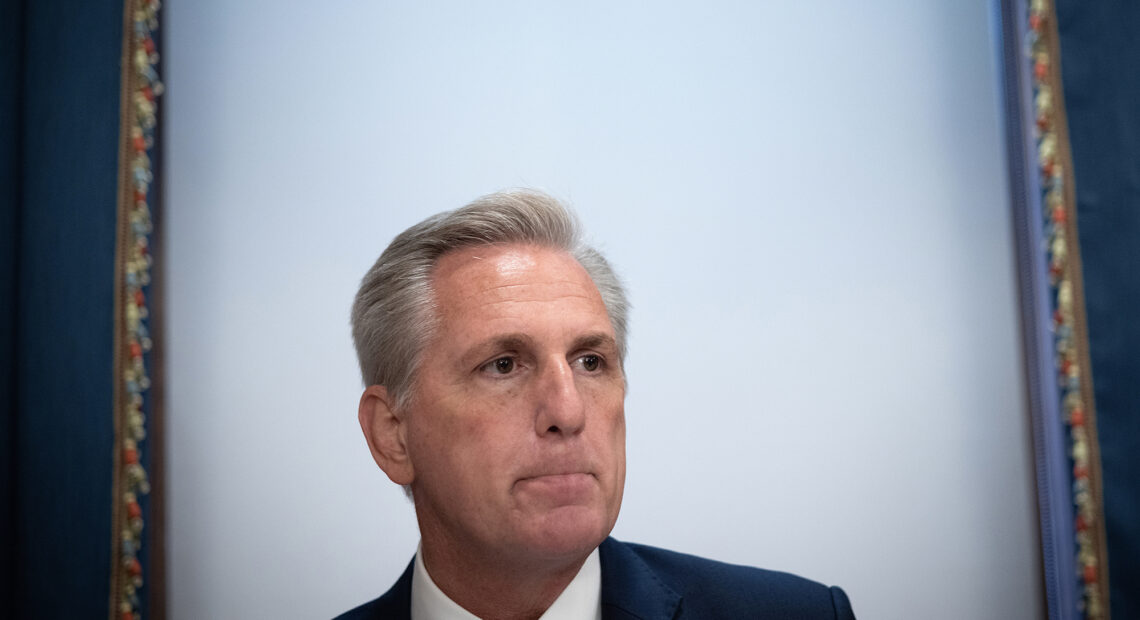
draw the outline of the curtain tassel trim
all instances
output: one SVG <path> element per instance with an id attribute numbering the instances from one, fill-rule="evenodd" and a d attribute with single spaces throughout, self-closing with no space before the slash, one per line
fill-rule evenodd
<path id="1" fill-rule="evenodd" d="M 119 347 L 122 397 L 119 401 L 117 433 L 120 466 L 117 470 L 118 505 L 115 510 L 119 544 L 119 560 L 112 581 L 119 592 L 112 594 L 112 619 L 139 620 L 143 617 L 139 592 L 144 582 L 144 571 L 139 557 L 143 542 L 144 519 L 140 499 L 151 491 L 140 445 L 146 437 L 146 420 L 143 407 L 145 396 L 150 385 L 145 356 L 153 346 L 147 327 L 149 316 L 146 293 L 150 280 L 151 256 L 149 250 L 149 236 L 153 231 L 148 196 L 154 173 L 151 163 L 156 123 L 156 99 L 164 91 L 156 69 L 159 59 L 152 33 L 158 29 L 158 0 L 140 0 L 127 2 L 131 24 L 129 50 L 126 55 L 129 65 L 124 68 L 130 107 L 125 119 L 129 126 L 129 136 L 121 160 L 129 162 L 126 191 L 120 213 L 121 327 Z"/>
<path id="2" fill-rule="evenodd" d="M 1029 53 L 1033 78 L 1037 157 L 1043 195 L 1042 205 L 1053 317 L 1051 326 L 1054 336 L 1054 358 L 1058 374 L 1062 412 L 1069 431 L 1069 453 L 1072 464 L 1072 498 L 1075 514 L 1076 567 L 1081 595 L 1080 610 L 1088 620 L 1102 620 L 1108 617 L 1106 567 L 1100 543 L 1103 539 L 1103 521 L 1101 517 L 1099 490 L 1099 465 L 1086 336 L 1084 329 L 1078 241 L 1076 237 L 1076 207 L 1071 186 L 1072 175 L 1064 166 L 1068 161 L 1067 135 L 1062 125 L 1064 114 L 1056 37 L 1053 8 L 1048 0 L 1032 0 L 1029 9 Z"/>

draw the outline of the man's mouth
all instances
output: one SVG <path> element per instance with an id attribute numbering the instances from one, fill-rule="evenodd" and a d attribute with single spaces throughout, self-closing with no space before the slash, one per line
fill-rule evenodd
<path id="1" fill-rule="evenodd" d="M 538 496 L 557 503 L 570 502 L 588 497 L 596 485 L 597 479 L 592 473 L 580 472 L 546 473 L 522 478 L 516 484 L 516 490 L 525 494 Z"/>

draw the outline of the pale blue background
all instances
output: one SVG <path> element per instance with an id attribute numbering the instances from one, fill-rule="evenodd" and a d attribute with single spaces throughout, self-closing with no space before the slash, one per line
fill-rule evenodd
<path id="1" fill-rule="evenodd" d="M 169 594 L 171 618 L 325 618 L 382 593 L 403 569 L 418 541 L 412 508 L 373 464 L 355 420 L 360 383 L 349 336 L 348 310 L 359 279 L 394 234 L 429 214 L 507 186 L 535 186 L 570 201 L 628 282 L 633 302 L 628 419 L 629 476 L 617 537 L 801 574 L 846 588 L 861 618 L 1038 618 L 1042 613 L 1029 434 L 1016 307 L 1015 270 L 1001 128 L 995 28 L 987 1 L 765 2 L 201 2 L 171 2 L 165 10 L 165 277 L 167 287 Z"/>

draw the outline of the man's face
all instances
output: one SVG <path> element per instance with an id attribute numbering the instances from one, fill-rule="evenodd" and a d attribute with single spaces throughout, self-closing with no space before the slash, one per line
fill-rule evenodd
<path id="1" fill-rule="evenodd" d="M 433 539 L 449 548 L 513 559 L 554 560 L 586 554 L 606 537 L 616 521 L 622 497 L 625 472 L 624 379 L 613 330 L 600 294 L 583 268 L 568 254 L 535 246 L 511 245 L 470 248 L 443 255 L 432 275 L 439 329 L 422 354 L 417 385 L 406 418 L 406 443 L 414 475 L 411 485 L 425 546 Z"/>

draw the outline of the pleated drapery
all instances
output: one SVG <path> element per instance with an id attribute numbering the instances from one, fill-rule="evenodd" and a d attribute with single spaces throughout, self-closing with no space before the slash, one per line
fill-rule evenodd
<path id="1" fill-rule="evenodd" d="M 0 205 L 3 227 L 0 285 L 4 288 L 0 325 L 0 384 L 2 391 L 0 486 L 4 509 L 0 522 L 4 553 L 0 616 L 18 618 L 161 617 L 161 519 L 152 517 L 159 507 L 152 471 L 161 464 L 154 428 L 154 391 L 127 384 L 153 363 L 150 308 L 154 288 L 140 275 L 152 252 L 145 246 L 153 229 L 145 213 L 153 206 L 154 115 L 141 114 L 140 100 L 158 95 L 155 2 L 29 0 L 4 4 L 0 21 L 2 99 L 0 103 Z"/>
<path id="2" fill-rule="evenodd" d="M 1140 369 L 1140 203 L 1140 46 L 1133 35 L 1140 22 L 1140 5 L 1116 0 L 1095 3 L 1055 0 L 1007 0 L 1002 2 L 1007 122 L 1010 150 L 1011 187 L 1019 240 L 1019 258 L 1041 526 L 1045 584 L 1050 619 L 1140 617 L 1140 477 Z"/>

